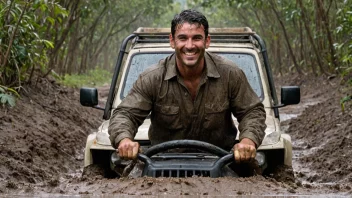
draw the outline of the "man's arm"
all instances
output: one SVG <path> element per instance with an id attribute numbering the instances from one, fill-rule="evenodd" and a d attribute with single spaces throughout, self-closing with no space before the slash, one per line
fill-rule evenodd
<path id="1" fill-rule="evenodd" d="M 256 148 L 259 147 L 265 135 L 264 131 L 266 127 L 265 121 L 266 115 L 263 105 L 258 97 L 251 87 L 245 75 L 242 70 L 239 70 L 233 74 L 232 79 L 237 79 L 230 83 L 231 87 L 231 102 L 232 112 L 237 119 L 239 123 L 239 127 L 240 134 L 239 136 L 240 142 L 234 146 L 234 153 L 236 161 L 240 162 L 249 161 L 255 158 L 256 152 Z"/>
<path id="2" fill-rule="evenodd" d="M 109 125 L 108 132 L 110 136 L 111 143 L 114 148 L 118 148 L 118 152 L 120 157 L 127 158 L 135 158 L 140 145 L 136 142 L 132 142 L 137 132 L 138 128 L 143 122 L 150 112 L 152 108 L 152 85 L 148 79 L 140 75 L 136 82 L 134 83 L 133 87 L 127 96 L 123 100 L 119 106 L 114 110 Z"/>

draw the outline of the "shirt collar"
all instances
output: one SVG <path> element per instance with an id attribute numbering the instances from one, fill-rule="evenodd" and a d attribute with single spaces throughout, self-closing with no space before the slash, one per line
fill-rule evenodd
<path id="1" fill-rule="evenodd" d="M 164 79 L 164 80 L 168 80 L 176 76 L 177 76 L 176 61 L 176 56 L 174 52 L 173 54 L 168 57 L 165 64 L 167 69 Z M 205 61 L 206 67 L 207 77 L 217 78 L 221 77 L 220 76 L 216 67 L 216 64 L 209 53 L 207 51 L 205 54 Z"/>

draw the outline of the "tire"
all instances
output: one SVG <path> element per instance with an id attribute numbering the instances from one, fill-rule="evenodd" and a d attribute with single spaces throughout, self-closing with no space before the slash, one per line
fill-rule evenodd
<path id="1" fill-rule="evenodd" d="M 91 164 L 90 166 L 84 167 L 82 175 L 82 179 L 91 178 L 97 178 L 95 179 L 102 178 L 116 178 L 117 176 L 117 174 L 113 171 L 109 168 L 111 167 L 101 164 Z"/>

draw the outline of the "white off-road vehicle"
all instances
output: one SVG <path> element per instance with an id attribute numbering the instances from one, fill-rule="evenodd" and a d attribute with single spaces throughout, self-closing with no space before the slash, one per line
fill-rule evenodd
<path id="1" fill-rule="evenodd" d="M 290 136 L 282 131 L 280 125 L 280 118 L 278 108 L 300 102 L 300 88 L 296 86 L 289 86 L 281 87 L 281 103 L 278 102 L 273 78 L 264 41 L 254 32 L 249 28 L 210 28 L 211 43 L 207 51 L 223 56 L 237 64 L 244 72 L 251 86 L 264 105 L 266 113 L 266 124 L 265 137 L 258 149 L 256 159 L 264 173 L 269 173 L 278 165 L 286 165 L 291 166 L 292 160 L 292 148 Z M 123 163 L 116 155 L 115 149 L 111 145 L 108 132 L 109 120 L 112 112 L 126 96 L 140 73 L 150 66 L 174 52 L 169 43 L 170 28 L 138 28 L 134 33 L 125 38 L 121 46 L 113 76 L 110 89 L 105 108 L 98 107 L 98 93 L 96 88 L 80 88 L 80 100 L 82 105 L 104 110 L 104 121 L 96 132 L 89 135 L 86 142 L 84 163 L 85 167 L 95 164 L 100 164 L 106 169 L 107 173 L 114 168 L 114 164 Z M 185 177 L 195 175 L 215 177 L 223 176 L 218 170 L 233 160 L 233 155 L 217 147 L 202 142 L 190 140 L 176 141 L 169 142 L 149 148 L 148 131 L 151 121 L 147 118 L 139 128 L 135 138 L 146 152 L 139 154 L 138 158 L 146 164 L 142 175 L 172 177 Z M 162 152 L 177 147 L 183 147 L 203 150 L 204 154 L 195 153 L 189 154 L 171 154 Z M 234 122 L 238 126 L 237 119 L 233 117 Z"/>

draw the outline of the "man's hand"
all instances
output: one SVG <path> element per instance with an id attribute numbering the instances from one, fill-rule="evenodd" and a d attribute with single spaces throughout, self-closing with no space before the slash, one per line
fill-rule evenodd
<path id="1" fill-rule="evenodd" d="M 234 155 L 236 163 L 250 162 L 251 161 L 255 158 L 256 154 L 256 147 L 255 143 L 251 140 L 247 138 L 243 138 L 240 143 L 234 145 Z"/>
<path id="2" fill-rule="evenodd" d="M 117 152 L 119 156 L 123 159 L 136 159 L 137 155 L 139 151 L 139 148 L 140 146 L 138 142 L 134 142 L 131 140 L 127 138 L 121 140 L 118 146 L 118 148 Z"/>

